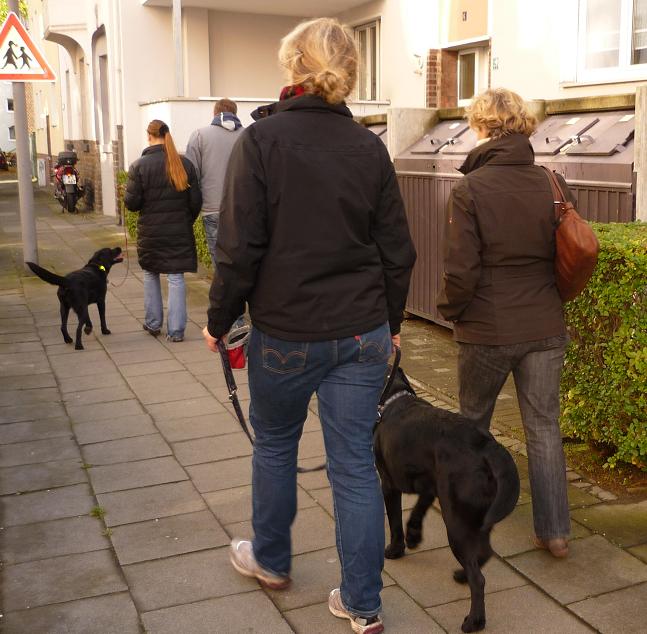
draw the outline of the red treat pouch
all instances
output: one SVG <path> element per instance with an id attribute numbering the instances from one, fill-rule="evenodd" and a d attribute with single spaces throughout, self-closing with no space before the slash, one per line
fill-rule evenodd
<path id="1" fill-rule="evenodd" d="M 234 348 L 228 349 L 228 356 L 230 364 L 232 369 L 241 369 L 245 367 L 245 345 L 241 345 Z"/>

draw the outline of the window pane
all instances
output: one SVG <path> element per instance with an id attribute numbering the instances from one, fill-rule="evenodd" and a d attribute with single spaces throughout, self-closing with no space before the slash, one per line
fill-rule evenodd
<path id="1" fill-rule="evenodd" d="M 588 0 L 586 6 L 586 43 L 585 64 L 586 68 L 605 68 L 619 66 L 621 5 L 621 0 Z"/>
<path id="2" fill-rule="evenodd" d="M 459 100 L 470 99 L 474 96 L 475 90 L 475 68 L 476 54 L 473 53 L 459 55 Z"/>
<path id="3" fill-rule="evenodd" d="M 634 0 L 633 5 L 633 21 L 632 54 L 631 64 L 638 64 L 647 63 L 647 0 Z"/>
<path id="4" fill-rule="evenodd" d="M 9 139 L 11 140 L 15 140 L 15 128 L 14 126 L 10 126 L 9 129 Z"/>
<path id="5" fill-rule="evenodd" d="M 361 101 L 368 99 L 367 92 L 367 34 L 366 30 L 361 30 L 357 32 L 358 42 L 359 62 L 358 85 L 358 97 Z"/>
<path id="6" fill-rule="evenodd" d="M 14 110 L 14 102 L 13 98 L 7 98 L 7 109 L 9 112 L 13 112 Z"/>
<path id="7" fill-rule="evenodd" d="M 377 98 L 377 29 L 375 25 L 370 28 L 370 52 L 371 56 L 370 65 L 370 100 L 376 100 Z"/>

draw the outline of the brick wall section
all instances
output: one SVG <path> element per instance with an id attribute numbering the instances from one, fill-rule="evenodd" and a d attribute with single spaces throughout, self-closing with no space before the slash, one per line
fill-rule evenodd
<path id="1" fill-rule="evenodd" d="M 438 108 L 440 100 L 440 86 L 441 68 L 440 64 L 441 56 L 441 49 L 432 49 L 428 51 L 427 66 L 426 89 L 426 106 L 429 108 Z"/>
<path id="2" fill-rule="evenodd" d="M 444 108 L 449 108 L 456 107 L 458 103 L 458 96 L 457 77 L 458 51 L 452 51 L 442 50 L 440 64 L 441 68 L 440 79 L 440 98 L 439 107 Z"/>
<path id="3" fill-rule="evenodd" d="M 86 197 L 83 199 L 87 209 L 101 212 L 103 208 L 102 203 L 101 180 L 99 147 L 96 141 L 80 140 L 65 140 L 65 145 L 66 149 L 75 151 L 79 160 L 76 167 L 80 174 L 80 179 L 86 187 Z"/>

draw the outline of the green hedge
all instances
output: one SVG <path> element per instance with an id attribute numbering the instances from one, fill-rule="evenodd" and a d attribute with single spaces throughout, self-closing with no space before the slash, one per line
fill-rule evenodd
<path id="1" fill-rule="evenodd" d="M 572 341 L 567 351 L 562 383 L 562 429 L 567 435 L 592 443 L 604 450 L 607 457 L 606 467 L 614 468 L 619 461 L 630 463 L 647 472 L 647 223 L 593 224 L 601 246 L 599 261 L 592 279 L 582 295 L 565 306 L 566 318 Z"/>
<path id="2" fill-rule="evenodd" d="M 137 224 L 138 214 L 125 209 L 123 202 L 123 197 L 127 180 L 127 172 L 121 170 L 118 175 L 119 206 L 129 234 L 134 241 L 137 237 Z M 203 223 L 199 217 L 193 226 L 196 244 L 198 260 L 210 270 L 212 267 L 211 258 L 207 246 Z"/>

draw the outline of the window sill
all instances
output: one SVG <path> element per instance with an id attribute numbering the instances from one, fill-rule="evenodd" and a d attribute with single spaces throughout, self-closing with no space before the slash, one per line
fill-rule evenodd
<path id="1" fill-rule="evenodd" d="M 390 100 L 350 100 L 350 98 L 347 102 L 348 104 L 363 105 L 385 105 L 387 106 L 391 104 Z"/>
<path id="2" fill-rule="evenodd" d="M 611 84 L 636 83 L 645 82 L 647 79 L 647 70 L 641 70 L 638 74 L 637 72 L 629 73 L 617 73 L 612 76 L 604 77 L 589 77 L 580 79 L 573 81 L 560 82 L 560 88 L 573 88 L 585 86 L 606 85 Z"/>

